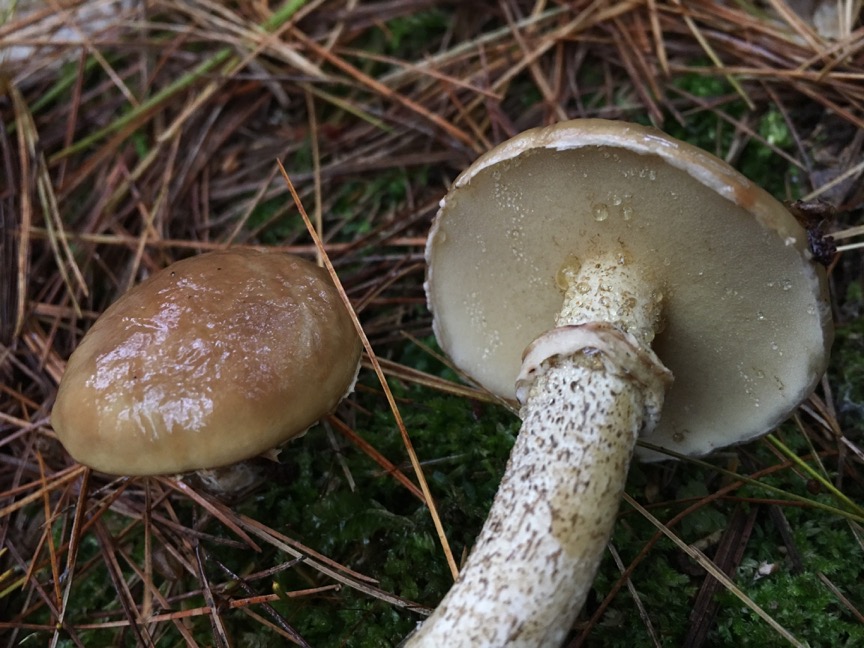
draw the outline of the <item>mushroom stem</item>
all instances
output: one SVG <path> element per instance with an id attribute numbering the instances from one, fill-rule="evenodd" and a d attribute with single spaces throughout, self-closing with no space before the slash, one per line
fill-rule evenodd
<path id="1" fill-rule="evenodd" d="M 556 327 L 539 338 L 527 348 L 517 388 L 522 403 L 522 427 L 487 521 L 457 582 L 432 615 L 406 643 L 408 647 L 560 646 L 583 604 L 612 531 L 637 436 L 655 425 L 670 376 L 648 346 L 660 324 L 660 301 L 654 288 L 631 270 L 624 255 L 608 255 L 586 265 L 563 268 L 558 281 L 567 289 Z"/>

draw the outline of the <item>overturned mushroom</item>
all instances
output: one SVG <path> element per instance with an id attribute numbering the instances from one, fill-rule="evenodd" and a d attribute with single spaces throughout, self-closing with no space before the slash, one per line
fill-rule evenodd
<path id="1" fill-rule="evenodd" d="M 522 427 L 488 519 L 458 581 L 429 619 L 407 640 L 407 646 L 555 646 L 563 641 L 586 597 L 612 529 L 637 437 L 684 454 L 700 454 L 768 432 L 809 395 L 825 368 L 832 335 L 824 269 L 811 261 L 806 234 L 782 205 L 717 158 L 653 129 L 619 122 L 578 120 L 525 132 L 482 156 L 457 179 L 441 206 L 427 244 L 427 295 L 438 340 L 455 364 L 492 392 L 521 403 Z M 660 459 L 663 454 L 643 449 L 642 459 Z"/>
<path id="2" fill-rule="evenodd" d="M 309 262 L 289 255 L 243 250 L 230 250 L 204 254 L 174 263 L 124 294 L 92 326 L 68 361 L 52 413 L 52 424 L 61 442 L 76 460 L 102 472 L 129 475 L 165 474 L 218 467 L 256 456 L 301 433 L 335 407 L 352 386 L 358 371 L 361 345 L 351 319 L 327 272 Z"/>

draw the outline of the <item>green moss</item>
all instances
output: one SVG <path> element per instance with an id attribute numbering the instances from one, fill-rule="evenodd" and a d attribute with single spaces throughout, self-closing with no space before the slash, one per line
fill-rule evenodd
<path id="1" fill-rule="evenodd" d="M 794 532 L 795 542 L 803 557 L 805 568 L 801 573 L 795 573 L 776 546 L 770 550 L 771 560 L 747 560 L 737 574 L 738 581 L 747 585 L 748 595 L 797 638 L 813 647 L 857 646 L 864 644 L 864 628 L 842 604 L 826 583 L 828 581 L 852 601 L 860 601 L 864 593 L 864 574 L 861 548 L 844 522 L 810 518 L 787 511 Z M 749 610 L 745 610 L 727 591 L 720 594 L 722 607 L 712 640 L 727 645 L 755 646 L 774 645 L 779 641 L 776 633 Z M 776 563 L 778 570 L 768 576 L 760 577 L 759 566 Z"/>
<path id="2" fill-rule="evenodd" d="M 836 361 L 831 364 L 829 371 L 833 383 L 839 418 L 847 436 L 860 442 L 864 433 L 864 368 L 864 319 L 854 318 L 838 327 L 832 356 Z M 850 285 L 849 293 L 846 300 L 846 304 L 861 304 L 860 286 L 857 282 Z"/>
<path id="3" fill-rule="evenodd" d="M 428 512 L 421 502 L 355 447 L 347 445 L 337 454 L 319 426 L 284 449 L 277 475 L 262 492 L 239 504 L 237 508 L 343 564 L 378 580 L 380 588 L 432 607 L 453 582 Z M 426 473 L 457 557 L 472 543 L 486 515 L 515 436 L 517 421 L 509 412 L 495 406 L 467 406 L 463 399 L 439 395 L 421 388 L 394 383 L 393 388 L 416 449 L 427 462 Z M 315 597 L 274 602 L 274 606 L 312 646 L 390 646 L 406 635 L 420 618 L 347 588 Z M 358 417 L 355 426 L 358 433 L 412 477 L 403 445 L 383 398 L 370 395 L 358 399 L 371 414 Z M 280 573 L 277 578 L 281 590 L 290 591 L 332 582 L 303 565 Z M 237 571 L 246 572 L 252 569 L 248 552 L 210 546 L 214 555 Z M 238 611 L 225 614 L 235 632 L 253 632 L 249 623 Z M 254 559 L 254 564 L 277 564 L 288 559 L 269 550 Z M 356 484 L 353 491 L 345 476 L 340 457 Z M 370 390 L 377 386 L 364 375 Z"/>

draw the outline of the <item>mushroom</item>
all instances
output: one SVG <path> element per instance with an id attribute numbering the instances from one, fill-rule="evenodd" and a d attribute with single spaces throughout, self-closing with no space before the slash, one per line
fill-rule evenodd
<path id="1" fill-rule="evenodd" d="M 129 475 L 170 474 L 223 466 L 254 457 L 303 432 L 336 405 L 351 390 L 359 368 L 361 344 L 349 314 L 327 272 L 308 261 L 281 253 L 226 249 L 175 262 L 124 294 L 94 323 L 68 361 L 52 413 L 52 425 L 63 445 L 76 460 L 105 473 Z"/>
<path id="2" fill-rule="evenodd" d="M 824 269 L 812 262 L 805 232 L 781 204 L 717 158 L 651 128 L 602 120 L 575 120 L 522 133 L 485 154 L 459 176 L 442 202 L 427 243 L 427 295 L 439 344 L 458 367 L 491 392 L 521 403 L 522 426 L 490 513 L 458 580 L 431 616 L 407 641 L 407 646 L 555 646 L 563 641 L 585 599 L 611 533 L 637 439 L 684 454 L 706 454 L 719 447 L 751 439 L 772 429 L 811 392 L 826 367 L 832 332 Z M 663 453 L 639 448 L 641 459 L 658 460 Z"/>

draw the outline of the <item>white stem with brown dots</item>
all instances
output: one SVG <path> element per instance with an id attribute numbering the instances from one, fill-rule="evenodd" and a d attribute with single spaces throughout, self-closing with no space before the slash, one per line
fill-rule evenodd
<path id="1" fill-rule="evenodd" d="M 661 299 L 657 290 L 628 263 L 624 252 L 601 256 L 588 265 L 565 267 L 558 277 L 566 296 L 555 327 L 539 338 L 527 349 L 517 389 L 522 403 L 522 427 L 491 510 L 475 546 L 457 582 L 431 616 L 406 642 L 406 647 L 547 647 L 561 645 L 583 604 L 612 531 L 637 435 L 655 425 L 671 375 L 648 347 L 660 325 Z"/>

